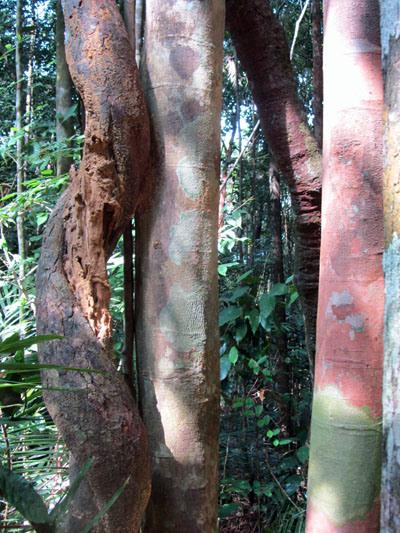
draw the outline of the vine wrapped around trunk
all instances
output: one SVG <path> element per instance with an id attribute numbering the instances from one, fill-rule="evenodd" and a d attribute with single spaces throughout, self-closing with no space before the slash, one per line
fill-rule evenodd
<path id="1" fill-rule="evenodd" d="M 73 166 L 70 172 L 71 183 L 59 201 L 47 225 L 37 277 L 37 310 L 38 332 L 61 334 L 65 339 L 45 344 L 40 351 L 40 362 L 73 367 L 96 369 L 102 372 L 75 372 L 43 371 L 44 396 L 47 407 L 71 453 L 75 470 L 80 468 L 92 456 L 95 461 L 75 500 L 66 531 L 79 531 L 125 482 L 125 489 L 98 526 L 99 530 L 110 532 L 137 531 L 150 493 L 150 475 L 146 433 L 130 391 L 123 378 L 117 371 L 111 355 L 111 322 L 109 310 L 110 291 L 106 270 L 106 262 L 125 226 L 136 208 L 149 154 L 149 132 L 148 119 L 132 51 L 122 19 L 114 0 L 63 0 L 66 34 L 66 55 L 73 80 L 84 102 L 86 113 L 85 142 L 82 160 L 78 171 Z"/>

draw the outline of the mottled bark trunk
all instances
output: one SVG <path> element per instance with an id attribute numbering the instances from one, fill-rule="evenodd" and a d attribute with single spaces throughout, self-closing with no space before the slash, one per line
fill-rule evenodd
<path id="1" fill-rule="evenodd" d="M 68 112 L 72 106 L 72 82 L 65 56 L 64 35 L 65 28 L 61 4 L 61 0 L 57 0 L 56 7 L 56 137 L 58 143 L 63 143 L 72 136 L 74 132 L 73 121 L 72 117 L 66 118 Z M 59 176 L 68 172 L 73 160 L 70 154 L 66 153 L 61 153 L 57 158 L 57 175 Z"/>
<path id="2" fill-rule="evenodd" d="M 320 234 L 321 157 L 314 137 L 310 131 L 300 103 L 297 96 L 295 80 L 289 58 L 288 46 L 283 29 L 266 0 L 227 0 L 227 27 L 230 32 L 240 60 L 251 84 L 254 100 L 257 106 L 263 130 L 271 152 L 278 168 L 287 181 L 296 218 L 296 261 L 295 270 L 297 287 L 299 292 L 305 319 L 307 348 L 312 362 L 315 350 L 315 333 L 318 287 Z"/>
<path id="3" fill-rule="evenodd" d="M 311 8 L 312 18 L 312 36 L 313 58 L 313 99 L 314 129 L 314 135 L 320 150 L 322 150 L 323 118 L 323 50 L 322 46 L 323 42 L 322 29 L 323 22 L 322 11 L 322 0 L 312 0 Z"/>
<path id="4" fill-rule="evenodd" d="M 167 10 L 165 0 L 146 0 L 146 24 L 144 66 L 148 102 L 150 106 L 154 145 L 153 181 L 157 184 L 151 195 L 151 201 L 143 203 L 137 222 L 138 227 L 137 344 L 140 368 L 140 402 L 149 435 L 153 466 L 152 495 L 147 514 L 145 532 L 211 532 L 217 529 L 219 375 L 218 341 L 217 232 L 218 207 L 219 146 L 224 8 L 224 0 L 197 1 L 169 0 Z"/>
<path id="5" fill-rule="evenodd" d="M 398 155 L 400 148 L 400 75 L 398 67 L 400 59 L 400 37 L 398 31 L 400 20 L 400 0 L 387 0 L 381 3 L 382 52 L 385 82 L 385 95 L 384 170 L 384 195 L 385 241 L 384 266 L 385 276 L 385 354 L 383 388 L 383 438 L 384 444 L 381 497 L 382 501 L 381 514 L 381 532 L 388 533 L 400 530 L 400 389 L 399 385 L 400 367 L 400 338 L 399 334 L 400 306 L 400 202 L 399 190 L 400 164 Z"/>
<path id="6" fill-rule="evenodd" d="M 379 10 L 378 0 L 326 0 L 324 6 L 325 19 L 324 42 L 324 135 L 322 235 L 316 369 L 311 431 L 307 533 L 379 532 L 379 503 L 381 439 L 381 402 L 383 311 L 383 280 L 381 258 L 383 249 L 382 174 L 382 84 L 380 53 Z"/>
<path id="7" fill-rule="evenodd" d="M 110 290 L 106 272 L 106 261 L 136 206 L 146 170 L 149 151 L 148 119 L 129 40 L 116 4 L 111 0 L 63 0 L 66 29 L 67 58 L 73 80 L 83 100 L 86 111 L 85 144 L 80 168 L 70 170 L 71 184 L 58 203 L 47 225 L 37 277 L 37 312 L 39 333 L 59 333 L 65 339 L 44 345 L 40 350 L 40 362 L 99 370 L 103 373 L 89 373 L 54 371 L 43 371 L 44 397 L 48 408 L 73 457 L 74 470 L 79 469 L 91 456 L 95 462 L 73 505 L 73 511 L 65 531 L 79 531 L 126 481 L 125 490 L 107 513 L 96 530 L 111 532 L 138 531 L 150 490 L 150 477 L 146 435 L 131 394 L 122 376 L 117 371 L 111 355 L 111 323 L 109 309 Z"/>

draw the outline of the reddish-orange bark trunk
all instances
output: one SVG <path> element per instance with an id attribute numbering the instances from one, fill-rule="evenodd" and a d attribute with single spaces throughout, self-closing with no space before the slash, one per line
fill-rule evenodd
<path id="1" fill-rule="evenodd" d="M 382 345 L 383 313 L 383 279 L 381 262 L 383 247 L 383 222 L 381 185 L 382 163 L 382 88 L 378 0 L 325 0 L 324 78 L 324 138 L 321 266 L 318 315 L 316 373 L 312 420 L 307 533 L 375 532 L 379 530 L 379 507 L 378 503 L 380 476 Z"/>
<path id="2" fill-rule="evenodd" d="M 267 0 L 227 0 L 227 28 L 230 32 L 241 63 L 249 79 L 265 137 L 278 169 L 288 184 L 295 216 L 296 244 L 296 259 L 295 274 L 305 320 L 307 346 L 311 361 L 314 357 L 319 265 L 320 230 L 321 170 L 321 156 L 315 139 L 310 131 L 300 102 L 297 95 L 295 79 L 289 58 L 289 51 L 283 28 L 273 12 Z"/>

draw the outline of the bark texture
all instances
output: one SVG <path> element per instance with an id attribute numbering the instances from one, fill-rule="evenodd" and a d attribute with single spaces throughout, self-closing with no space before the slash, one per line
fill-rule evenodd
<path id="1" fill-rule="evenodd" d="M 56 134 L 57 142 L 61 143 L 72 136 L 74 132 L 72 117 L 66 118 L 66 114 L 70 109 L 72 105 L 72 82 L 65 56 L 64 35 L 65 28 L 61 2 L 61 0 L 57 0 L 56 5 L 56 112 L 57 116 L 56 121 Z M 59 176 L 68 172 L 73 161 L 71 155 L 61 153 L 57 159 L 57 175 Z"/>
<path id="2" fill-rule="evenodd" d="M 382 174 L 382 82 L 380 52 L 379 5 L 377 0 L 326 0 L 324 6 L 325 23 L 324 34 L 324 139 L 321 264 L 317 334 L 317 352 L 311 432 L 309 475 L 309 500 L 306 532 L 311 533 L 355 533 L 379 531 L 379 504 L 381 437 L 381 402 L 383 311 L 383 279 L 381 259 L 383 249 Z"/>
<path id="3" fill-rule="evenodd" d="M 400 367 L 400 338 L 399 334 L 400 306 L 400 201 L 399 191 L 400 165 L 399 159 L 400 147 L 400 94 L 399 90 L 400 76 L 398 66 L 400 59 L 400 38 L 398 29 L 400 21 L 400 0 L 387 0 L 381 3 L 382 52 L 385 84 L 385 102 L 384 117 L 385 121 L 384 142 L 384 195 L 385 241 L 384 266 L 385 274 L 385 353 L 383 391 L 383 438 L 384 444 L 381 499 L 381 532 L 386 533 L 400 530 L 400 405 L 400 387 L 399 383 Z"/>
<path id="4" fill-rule="evenodd" d="M 279 170 L 287 181 L 296 218 L 296 264 L 295 269 L 296 283 L 300 296 L 305 319 L 307 349 L 312 360 L 314 356 L 318 287 L 320 235 L 321 167 L 321 156 L 314 137 L 310 131 L 296 92 L 296 86 L 290 61 L 288 47 L 283 28 L 273 13 L 267 0 L 227 0 L 227 28 L 230 32 L 240 60 L 251 84 L 253 95 L 267 142 Z"/>
<path id="5" fill-rule="evenodd" d="M 146 518 L 145 531 L 154 533 L 183 532 L 211 532 L 217 529 L 219 373 L 218 341 L 217 234 L 219 163 L 219 125 L 221 98 L 224 0 L 146 0 L 146 25 L 144 66 L 145 82 L 153 129 L 154 155 L 153 175 L 155 184 L 150 201 L 141 205 L 137 225 L 138 284 L 137 289 L 137 351 L 139 355 L 140 403 L 149 436 L 153 464 L 152 495 Z"/>
<path id="6" fill-rule="evenodd" d="M 46 404 L 73 457 L 74 471 L 79 470 L 90 457 L 94 457 L 94 463 L 76 499 L 66 531 L 79 531 L 126 481 L 126 488 L 96 530 L 110 532 L 138 531 L 150 490 L 150 477 L 146 435 L 131 394 L 122 376 L 117 372 L 110 353 L 111 335 L 111 322 L 108 308 L 110 292 L 106 271 L 106 261 L 137 204 L 146 171 L 149 148 L 148 119 L 131 48 L 118 8 L 113 0 L 63 0 L 66 29 L 67 59 L 72 77 L 85 105 L 86 123 L 83 157 L 79 169 L 71 168 L 71 184 L 58 203 L 46 227 L 37 280 L 37 310 L 38 330 L 42 333 L 57 333 L 63 336 L 63 340 L 45 344 L 40 351 L 41 362 L 98 370 L 103 373 L 49 371 L 43 372 L 44 394 Z"/>
<path id="7" fill-rule="evenodd" d="M 313 102 L 314 124 L 314 133 L 319 149 L 322 150 L 323 116 L 323 41 L 322 28 L 323 24 L 322 7 L 322 0 L 312 0 L 311 6 L 312 22 L 312 36 L 313 58 Z"/>

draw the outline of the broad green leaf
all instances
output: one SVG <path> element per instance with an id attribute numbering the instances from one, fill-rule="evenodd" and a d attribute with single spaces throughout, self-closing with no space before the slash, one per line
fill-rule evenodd
<path id="1" fill-rule="evenodd" d="M 239 354 L 238 350 L 234 345 L 230 350 L 230 351 L 228 356 L 230 361 L 234 366 L 238 360 Z"/>
<path id="2" fill-rule="evenodd" d="M 258 329 L 260 316 L 258 311 L 256 310 L 258 309 L 252 309 L 246 316 L 246 317 L 249 321 L 252 332 L 253 332 L 254 335 Z"/>
<path id="3" fill-rule="evenodd" d="M 271 419 L 271 418 L 268 414 L 261 419 L 257 421 L 257 426 L 261 428 L 266 426 L 270 423 Z"/>
<path id="4" fill-rule="evenodd" d="M 246 287 L 237 287 L 233 292 L 231 297 L 230 298 L 231 301 L 235 301 L 237 300 L 248 292 L 248 288 Z"/>
<path id="5" fill-rule="evenodd" d="M 229 359 L 229 355 L 225 355 L 220 358 L 220 380 L 223 381 L 227 376 L 232 365 Z"/>
<path id="6" fill-rule="evenodd" d="M 308 460 L 309 456 L 309 448 L 306 446 L 302 446 L 296 451 L 296 455 L 301 463 L 303 464 Z"/>
<path id="7" fill-rule="evenodd" d="M 239 263 L 235 262 L 230 262 L 232 263 L 228 263 L 220 264 L 218 267 L 218 271 L 219 275 L 224 276 L 226 276 L 227 273 L 229 268 L 230 268 L 237 265 Z"/>
<path id="8" fill-rule="evenodd" d="M 286 284 L 282 283 L 275 283 L 271 288 L 269 292 L 270 295 L 273 296 L 277 296 L 286 295 L 288 292 L 288 288 Z"/>
<path id="9" fill-rule="evenodd" d="M 229 517 L 231 515 L 236 512 L 240 509 L 240 504 L 236 503 L 228 503 L 226 504 L 222 504 L 219 509 L 219 516 L 221 519 Z"/>
<path id="10" fill-rule="evenodd" d="M 259 305 L 260 309 L 260 316 L 261 320 L 265 321 L 273 312 L 275 308 L 276 302 L 276 301 L 275 297 L 268 293 L 265 293 L 261 296 Z"/>
<path id="11" fill-rule="evenodd" d="M 263 405 L 259 404 L 255 406 L 255 412 L 256 416 L 260 416 L 262 414 L 263 410 Z"/>
<path id="12" fill-rule="evenodd" d="M 244 338 L 246 336 L 248 327 L 246 322 L 244 322 L 241 326 L 237 327 L 234 332 L 234 338 L 237 344 L 239 344 Z"/>
<path id="13" fill-rule="evenodd" d="M 240 307 L 234 306 L 229 306 L 224 308 L 223 308 L 219 316 L 219 325 L 220 327 L 224 325 L 229 322 L 231 322 L 235 320 L 241 316 L 242 311 Z"/>

